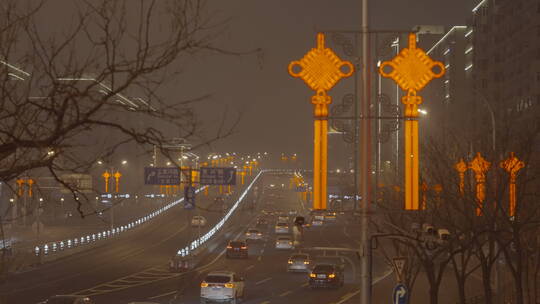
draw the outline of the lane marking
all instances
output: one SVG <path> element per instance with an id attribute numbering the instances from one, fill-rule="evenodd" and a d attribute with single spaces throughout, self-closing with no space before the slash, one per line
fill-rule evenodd
<path id="1" fill-rule="evenodd" d="M 273 279 L 270 277 L 265 279 L 264 279 L 255 283 L 255 285 L 259 285 L 269 281 Z"/>
<path id="2" fill-rule="evenodd" d="M 284 297 L 292 293 L 293 293 L 293 292 L 289 290 L 290 291 L 287 291 L 279 295 L 280 297 Z"/>
<path id="3" fill-rule="evenodd" d="M 353 297 L 361 292 L 361 290 L 358 290 L 354 292 L 351 292 L 342 297 L 340 301 L 335 303 L 336 304 L 342 304 L 349 300 L 349 299 Z M 379 277 L 374 280 L 373 279 L 372 285 L 374 285 L 387 277 L 394 272 L 392 271 L 394 270 L 390 270 L 388 271 Z"/>
<path id="4" fill-rule="evenodd" d="M 265 301 L 260 303 L 258 304 L 268 304 L 271 302 L 269 301 Z"/>
<path id="5" fill-rule="evenodd" d="M 255 265 L 251 265 L 247 267 L 246 267 L 245 271 L 249 270 L 255 267 Z"/>
<path id="6" fill-rule="evenodd" d="M 262 256 L 258 256 L 257 260 L 260 261 L 262 260 Z"/>
<path id="7" fill-rule="evenodd" d="M 163 297 L 177 293 L 175 292 L 177 291 L 173 291 L 171 292 L 170 292 L 154 296 L 147 298 L 150 299 L 154 299 L 158 298 Z"/>
<path id="8" fill-rule="evenodd" d="M 307 282 L 303 284 L 302 283 L 301 287 L 306 287 L 310 284 Z"/>

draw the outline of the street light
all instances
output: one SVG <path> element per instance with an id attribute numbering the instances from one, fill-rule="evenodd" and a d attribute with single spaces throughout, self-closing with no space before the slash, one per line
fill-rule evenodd
<path id="1" fill-rule="evenodd" d="M 126 165 L 128 163 L 127 160 L 122 160 L 121 164 L 124 165 Z"/>

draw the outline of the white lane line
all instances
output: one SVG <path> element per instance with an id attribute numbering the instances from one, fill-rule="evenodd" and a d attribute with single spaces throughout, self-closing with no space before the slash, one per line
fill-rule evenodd
<path id="1" fill-rule="evenodd" d="M 361 292 L 361 290 L 357 290 L 357 291 L 349 293 L 343 296 L 340 301 L 335 303 L 336 304 L 342 304 L 349 300 L 349 299 L 353 297 Z M 384 279 L 394 272 L 392 271 L 394 270 L 389 270 L 381 276 L 372 281 L 372 285 L 373 285 Z"/>
<path id="2" fill-rule="evenodd" d="M 263 256 L 258 256 L 257 260 L 260 261 L 261 261 L 262 257 Z"/>
<path id="3" fill-rule="evenodd" d="M 292 293 L 292 291 L 288 290 L 290 291 L 287 291 L 279 295 L 280 297 L 284 297 Z"/>
<path id="4" fill-rule="evenodd" d="M 246 267 L 245 271 L 249 270 L 255 267 L 255 265 L 251 265 L 247 267 Z"/>
<path id="5" fill-rule="evenodd" d="M 167 296 L 171 295 L 176 293 L 176 291 L 171 291 L 173 292 L 169 292 L 162 294 L 150 297 L 147 299 L 154 299 Z"/>
<path id="6" fill-rule="evenodd" d="M 273 279 L 270 277 L 265 279 L 264 279 L 255 283 L 255 285 L 259 285 L 269 281 Z"/>
<path id="7" fill-rule="evenodd" d="M 310 284 L 307 282 L 303 284 L 302 283 L 301 287 L 306 287 Z"/>

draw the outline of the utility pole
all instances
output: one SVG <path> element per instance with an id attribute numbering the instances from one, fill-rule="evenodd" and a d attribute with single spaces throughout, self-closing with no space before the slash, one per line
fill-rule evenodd
<path id="1" fill-rule="evenodd" d="M 371 304 L 371 287 L 372 283 L 371 272 L 371 246 L 369 236 L 369 195 L 370 161 L 370 151 L 369 147 L 370 141 L 370 116 L 369 112 L 370 106 L 370 84 L 369 79 L 370 75 L 369 60 L 369 31 L 368 8 L 368 0 L 362 0 L 362 87 L 363 96 L 360 107 L 363 119 L 361 120 L 360 153 L 360 163 L 359 178 L 361 185 L 360 189 L 361 193 L 361 244 L 360 253 L 361 299 L 360 304 Z"/>

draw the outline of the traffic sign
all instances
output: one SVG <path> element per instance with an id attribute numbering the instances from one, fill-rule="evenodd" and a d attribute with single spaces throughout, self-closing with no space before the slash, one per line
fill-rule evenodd
<path id="1" fill-rule="evenodd" d="M 178 168 L 172 167 L 145 167 L 144 174 L 144 178 L 145 184 L 150 185 L 180 185 L 180 173 Z"/>
<path id="2" fill-rule="evenodd" d="M 406 286 L 402 284 L 398 284 L 394 289 L 393 294 L 393 304 L 405 304 L 407 303 L 408 293 Z"/>
<path id="3" fill-rule="evenodd" d="M 228 167 L 218 167 L 214 168 L 208 167 L 200 167 L 200 185 L 236 185 L 236 169 Z"/>
<path id="4" fill-rule="evenodd" d="M 184 209 L 193 209 L 195 205 L 195 188 L 190 186 L 188 186 L 184 188 Z"/>
<path id="5" fill-rule="evenodd" d="M 404 257 L 395 257 L 397 258 L 393 258 L 393 262 L 394 272 L 396 275 L 397 280 L 398 282 L 402 282 L 403 280 L 403 273 L 406 266 L 407 259 Z"/>

